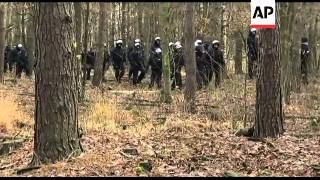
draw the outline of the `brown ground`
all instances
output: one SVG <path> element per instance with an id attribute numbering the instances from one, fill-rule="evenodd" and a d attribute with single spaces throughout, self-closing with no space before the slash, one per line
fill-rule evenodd
<path id="1" fill-rule="evenodd" d="M 82 143 L 86 151 L 78 157 L 69 159 L 55 164 L 45 165 L 39 169 L 22 174 L 22 176 L 162 176 L 222 176 L 227 172 L 233 172 L 241 176 L 319 176 L 314 165 L 320 165 L 319 129 L 320 119 L 287 118 L 285 121 L 286 133 L 277 140 L 268 139 L 268 143 L 250 141 L 244 137 L 238 137 L 234 135 L 235 130 L 243 127 L 244 116 L 243 77 L 233 76 L 230 80 L 225 80 L 220 89 L 209 88 L 198 93 L 198 114 L 192 115 L 183 113 L 183 94 L 178 91 L 173 93 L 174 101 L 171 105 L 159 105 L 157 101 L 159 92 L 154 89 L 151 91 L 144 86 L 135 88 L 125 82 L 120 85 L 116 85 L 113 80 L 103 84 L 103 92 L 88 85 L 86 100 L 80 108 L 80 121 L 85 133 L 82 139 Z M 20 137 L 33 135 L 34 88 L 33 81 L 25 78 L 15 83 L 8 74 L 5 85 L 0 85 L 0 133 Z M 304 117 L 315 116 L 320 116 L 320 83 L 319 78 L 299 93 L 293 94 L 291 104 L 285 107 L 286 116 Z M 27 166 L 32 157 L 33 140 L 31 139 L 24 142 L 23 147 L 13 151 L 9 155 L 1 156 L 0 161 L 0 176 L 17 176 L 16 170 Z M 252 124 L 254 112 L 255 94 L 254 81 L 248 81 L 248 112 L 249 116 L 248 125 Z M 134 148 L 138 150 L 138 155 L 127 155 L 120 152 L 125 148 Z M 153 170 L 149 171 L 139 167 L 139 162 L 149 161 Z M 112 86 L 112 91 L 108 91 L 108 86 Z"/>

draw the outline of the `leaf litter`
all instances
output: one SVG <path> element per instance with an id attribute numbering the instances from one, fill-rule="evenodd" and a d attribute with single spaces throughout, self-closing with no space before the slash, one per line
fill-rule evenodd
<path id="1" fill-rule="evenodd" d="M 83 146 L 85 150 L 80 156 L 71 158 L 67 161 L 58 162 L 54 164 L 44 165 L 39 169 L 31 171 L 21 175 L 16 175 L 16 170 L 27 166 L 32 159 L 33 147 L 33 139 L 24 142 L 22 147 L 0 157 L 0 176 L 251 176 L 319 176 L 320 156 L 320 140 L 318 136 L 304 137 L 295 136 L 291 134 L 312 133 L 317 131 L 311 130 L 309 120 L 295 119 L 285 119 L 286 134 L 277 139 L 267 139 L 267 143 L 250 141 L 244 137 L 237 137 L 232 132 L 233 128 L 240 128 L 242 123 L 241 114 L 244 108 L 239 107 L 243 104 L 241 77 L 235 77 L 225 81 L 220 89 L 215 89 L 208 93 L 208 89 L 197 94 L 198 103 L 209 104 L 214 108 L 198 105 L 198 113 L 194 115 L 182 113 L 182 92 L 173 92 L 174 102 L 170 105 L 157 104 L 156 100 L 158 96 L 157 91 L 151 92 L 143 87 L 136 88 L 127 84 L 116 86 L 113 81 L 108 81 L 108 86 L 112 86 L 114 91 L 121 91 L 129 88 L 134 91 L 134 95 L 128 93 L 119 95 L 107 91 L 102 95 L 100 91 L 87 85 L 87 104 L 80 107 L 80 124 L 85 129 L 85 133 L 81 140 Z M 19 104 L 19 109 L 25 116 L 24 121 L 28 126 L 23 128 L 23 135 L 33 136 L 33 108 L 34 96 L 18 95 L 16 94 L 30 94 L 34 93 L 32 82 L 24 77 L 21 81 L 14 85 L 7 83 L 0 88 L 0 99 L 9 94 L 15 94 L 13 102 L 24 102 Z M 320 115 L 319 110 L 312 107 L 320 104 L 319 99 L 311 100 L 312 96 L 319 96 L 320 88 L 318 80 L 317 83 L 298 94 L 293 94 L 291 104 L 286 106 L 284 114 L 293 116 Z M 137 104 L 136 99 L 144 99 L 156 104 L 155 106 L 134 106 L 130 108 L 122 107 L 125 103 L 129 104 L 128 99 Z M 107 128 L 95 121 L 98 116 L 87 116 L 95 112 L 96 103 L 102 106 L 102 110 L 99 116 L 108 124 Z M 248 104 L 254 104 L 255 100 L 254 82 L 250 81 L 248 85 Z M 214 120 L 204 114 L 209 111 L 217 112 L 218 119 Z M 125 149 L 131 149 L 134 155 L 126 156 L 120 153 Z M 6 133 L 13 136 L 22 129 L 17 128 Z M 161 124 L 156 119 L 160 116 L 165 118 Z M 254 114 L 254 108 L 248 108 L 250 113 Z M 232 121 L 236 121 L 236 127 L 232 126 Z M 121 124 L 126 124 L 127 128 L 123 129 Z M 123 116 L 115 116 L 121 112 Z M 110 110 L 105 109 L 115 106 Z"/>

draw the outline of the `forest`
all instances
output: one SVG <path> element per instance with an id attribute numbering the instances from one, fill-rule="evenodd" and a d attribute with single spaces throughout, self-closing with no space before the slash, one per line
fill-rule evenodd
<path id="1" fill-rule="evenodd" d="M 276 3 L 276 28 L 256 29 L 250 27 L 250 3 L 239 2 L 44 2 L 0 2 L 0 177 L 33 176 L 55 177 L 60 176 L 180 176 L 256 177 L 265 176 L 303 176 L 314 177 L 320 175 L 320 13 L 320 3 L 292 2 Z"/>

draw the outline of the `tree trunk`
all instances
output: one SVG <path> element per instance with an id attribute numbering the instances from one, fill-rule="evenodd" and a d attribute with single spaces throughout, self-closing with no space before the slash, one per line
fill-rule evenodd
<path id="1" fill-rule="evenodd" d="M 197 25 L 200 23 L 198 23 L 200 18 L 199 15 L 199 4 L 200 4 L 199 2 L 195 2 L 194 5 L 195 7 L 194 8 L 196 9 L 194 13 L 194 17 L 195 21 L 194 23 L 196 24 L 195 29 L 195 33 L 194 31 L 196 39 L 201 39 L 200 34 L 200 30 L 201 26 Z"/>
<path id="2" fill-rule="evenodd" d="M 290 96 L 291 92 L 293 89 L 293 85 L 295 82 L 294 75 L 295 77 L 293 70 L 295 63 L 294 58 L 293 56 L 295 52 L 294 51 L 295 39 L 296 35 L 294 33 L 294 23 L 296 15 L 295 7 L 295 3 L 290 3 L 289 6 L 289 14 L 288 12 L 289 18 L 289 24 L 288 28 L 289 38 L 289 53 L 288 51 L 289 57 L 289 61 L 288 59 L 289 65 L 289 74 L 285 75 L 287 76 L 291 76 L 289 78 L 289 84 L 288 88 L 287 97 L 285 97 L 285 101 L 288 105 L 290 101 Z M 300 44 L 300 40 L 298 43 Z M 298 39 L 300 39 L 299 37 Z"/>
<path id="3" fill-rule="evenodd" d="M 222 46 L 225 62 L 225 66 L 223 70 L 222 71 L 223 76 L 221 77 L 227 77 L 227 70 L 228 64 L 227 49 L 227 33 L 226 29 L 227 23 L 226 3 L 222 3 L 222 12 L 221 17 L 222 15 L 221 22 L 221 48 Z"/>
<path id="4" fill-rule="evenodd" d="M 37 33 L 37 44 L 39 59 L 36 71 L 36 81 L 35 100 L 36 104 L 35 115 L 34 155 L 31 165 L 51 163 L 62 160 L 71 156 L 79 155 L 82 150 L 79 137 L 78 120 L 78 99 L 76 83 L 76 64 L 75 55 L 72 51 L 72 37 L 73 23 L 72 19 L 73 9 L 72 3 L 57 3 L 51 2 L 49 3 L 37 3 L 36 11 Z"/>
<path id="5" fill-rule="evenodd" d="M 131 12 L 133 16 L 132 27 L 132 31 L 133 31 L 132 33 L 134 40 L 137 36 L 138 38 L 138 27 L 137 14 L 138 10 L 137 9 L 137 3 L 132 3 L 131 6 L 132 4 Z"/>
<path id="6" fill-rule="evenodd" d="M 292 56 L 293 52 L 294 40 L 292 35 L 293 29 L 294 13 L 294 3 L 280 3 L 281 9 L 280 8 L 281 25 L 280 29 L 281 41 L 281 66 L 283 74 L 281 78 L 282 91 L 283 95 L 284 102 L 289 105 L 290 99 L 290 95 L 294 81 L 293 67 L 295 62 L 294 61 Z M 294 38 L 297 39 L 301 39 L 299 38 Z"/>
<path id="7" fill-rule="evenodd" d="M 145 12 L 144 10 L 145 14 L 145 19 L 144 24 L 145 26 L 144 31 L 144 35 L 145 39 L 144 40 L 144 46 L 146 51 L 147 49 L 147 53 L 150 48 L 151 38 L 151 25 L 150 27 L 151 21 L 151 13 L 150 13 L 152 5 L 150 2 L 146 3 L 145 5 L 147 9 Z M 148 52 L 146 55 L 146 60 L 148 57 Z"/>
<path id="8" fill-rule="evenodd" d="M 126 34 L 125 39 L 126 37 L 128 48 L 130 45 L 129 41 L 130 42 L 131 42 L 130 37 L 130 3 L 128 3 L 126 9 L 127 7 L 126 12 Z"/>
<path id="9" fill-rule="evenodd" d="M 289 18 L 287 17 L 289 12 L 289 3 L 280 3 L 281 8 L 280 11 L 280 24 L 281 22 L 280 31 L 281 41 L 282 43 L 280 44 L 281 50 L 281 55 L 280 53 L 281 59 L 281 69 L 284 75 L 284 76 L 281 77 L 281 85 L 284 101 L 287 102 L 289 97 L 289 82 L 290 74 L 289 70 L 292 70 L 289 66 L 289 61 L 291 61 L 289 58 L 289 32 L 289 27 L 288 29 L 289 23 Z"/>
<path id="10" fill-rule="evenodd" d="M 12 26 L 12 9 L 11 4 L 9 1 L 7 4 L 6 10 L 7 8 L 6 19 L 6 25 L 7 27 L 10 26 L 10 28 L 7 32 L 6 30 L 6 44 L 10 46 L 11 48 L 12 44 L 12 41 L 13 37 L 12 32 L 13 32 L 12 28 L 11 24 Z"/>
<path id="11" fill-rule="evenodd" d="M 89 2 L 86 2 L 86 10 L 84 26 L 85 27 L 83 41 L 83 52 L 86 53 L 88 49 L 88 45 L 89 27 L 89 22 L 90 10 L 90 6 Z M 81 101 L 85 98 L 85 94 L 86 78 L 86 72 L 87 72 L 85 68 L 84 69 L 86 62 L 85 64 L 87 56 L 84 56 L 84 58 L 81 63 L 83 68 L 82 67 L 83 72 L 82 75 L 81 94 Z"/>
<path id="12" fill-rule="evenodd" d="M 81 3 L 77 2 L 74 2 L 73 5 L 74 5 L 75 15 L 74 17 L 75 21 L 75 32 L 76 50 L 76 55 L 80 57 L 79 60 L 77 57 L 77 87 L 79 98 L 80 100 L 81 98 L 81 61 L 81 51 L 82 47 L 81 34 L 82 20 Z"/>
<path id="13" fill-rule="evenodd" d="M 236 45 L 235 52 L 236 50 L 235 55 L 235 73 L 237 74 L 241 74 L 243 73 L 242 68 L 242 58 L 243 46 L 243 42 L 241 38 L 241 35 L 239 31 L 238 31 L 236 32 L 235 33 L 236 44 L 235 47 Z"/>
<path id="14" fill-rule="evenodd" d="M 112 11 L 111 24 L 112 28 L 111 26 L 111 38 L 110 47 L 112 48 L 114 47 L 115 37 L 115 12 L 116 4 L 114 3 L 112 3 Z"/>
<path id="15" fill-rule="evenodd" d="M 23 45 L 25 46 L 26 44 L 26 38 L 25 33 L 26 35 L 25 30 L 25 12 L 24 7 L 21 11 L 21 40 Z"/>
<path id="16" fill-rule="evenodd" d="M 185 49 L 186 73 L 186 85 L 184 94 L 185 104 L 185 110 L 186 112 L 195 113 L 196 111 L 195 97 L 196 95 L 196 66 L 194 49 L 193 44 L 194 37 L 193 26 L 193 3 L 186 3 L 185 25 L 185 46 L 184 51 Z"/>
<path id="17" fill-rule="evenodd" d="M 311 25 L 312 28 L 310 30 L 310 47 L 311 53 L 310 57 L 311 65 L 311 69 L 310 69 L 314 77 L 316 75 L 317 71 L 317 56 L 316 58 L 317 52 L 317 41 L 316 36 L 318 32 L 316 31 L 318 24 L 318 17 L 314 17 L 312 22 Z"/>
<path id="18" fill-rule="evenodd" d="M 319 33 L 317 33 L 315 32 L 319 32 L 319 20 L 320 16 L 317 16 L 316 18 L 315 31 L 314 29 L 316 37 L 315 37 L 317 40 L 317 44 L 315 48 L 316 52 L 315 51 L 316 66 L 316 71 L 319 75 L 320 62 L 319 55 L 319 48 L 318 44 L 320 43 L 319 38 Z"/>
<path id="19" fill-rule="evenodd" d="M 162 63 L 163 71 L 163 88 L 161 94 L 161 98 L 160 98 L 162 102 L 167 103 L 171 103 L 172 101 L 171 91 L 170 78 L 170 61 L 167 53 L 165 53 Z M 167 52 L 166 50 L 165 52 Z"/>
<path id="20" fill-rule="evenodd" d="M 92 85 L 97 87 L 100 86 L 101 80 L 102 82 L 103 70 L 104 50 L 104 44 L 106 37 L 105 28 L 108 28 L 106 27 L 107 21 L 107 7 L 108 3 L 102 2 L 100 2 L 99 5 L 100 6 L 99 13 L 99 26 L 98 31 L 97 54 L 94 69 L 94 75 L 92 83 Z"/>
<path id="21" fill-rule="evenodd" d="M 219 26 L 219 19 L 218 21 L 219 13 L 219 8 L 220 8 L 217 3 L 210 3 L 209 5 L 211 10 L 210 15 L 210 22 L 211 28 L 209 29 L 211 29 L 210 33 L 215 34 L 215 39 L 218 39 L 219 31 L 218 24 Z"/>
<path id="22" fill-rule="evenodd" d="M 34 67 L 35 59 L 35 36 L 34 31 L 35 27 L 34 26 L 34 21 L 33 14 L 30 10 L 28 16 L 29 16 L 27 24 L 26 39 L 26 49 L 28 57 L 29 63 L 29 69 L 31 74 L 29 75 L 32 75 Z"/>
<path id="23" fill-rule="evenodd" d="M 260 53 L 258 60 L 259 68 L 256 86 L 256 90 L 257 94 L 256 99 L 256 118 L 254 130 L 254 137 L 261 138 L 270 137 L 275 138 L 284 133 L 283 122 L 283 114 L 281 97 L 280 74 L 281 70 L 280 63 L 280 46 L 279 23 L 278 18 L 276 23 L 278 27 L 275 29 L 261 29 L 260 32 L 259 39 L 261 47 L 259 47 Z"/>
<path id="24" fill-rule="evenodd" d="M 155 12 L 154 10 L 155 16 L 155 27 L 154 25 L 155 31 L 154 31 L 157 37 L 158 35 L 159 37 L 160 32 L 159 34 L 160 30 L 160 21 L 159 23 L 160 19 L 160 4 L 158 3 L 153 4 L 155 5 Z"/>
<path id="25" fill-rule="evenodd" d="M 118 8 L 117 13 L 118 11 L 117 17 L 118 15 L 117 20 L 118 23 L 116 24 L 118 25 L 117 28 L 116 33 L 117 31 L 117 40 L 120 39 L 121 39 L 121 4 L 119 1 L 118 6 Z"/>
<path id="26" fill-rule="evenodd" d="M 5 13 L 6 15 L 5 8 L 6 10 L 5 5 L 6 4 L 2 3 L 0 5 L 0 83 L 1 85 L 4 81 L 4 58 L 5 40 Z"/>
<path id="27" fill-rule="evenodd" d="M 143 4 L 141 3 L 137 3 L 138 15 L 138 24 L 137 22 L 138 26 L 138 30 L 137 28 L 138 32 L 138 37 L 142 39 L 144 39 L 143 33 L 141 32 L 143 32 L 142 28 L 144 27 L 142 24 L 143 6 L 142 8 Z"/>
<path id="28" fill-rule="evenodd" d="M 291 58 L 293 63 L 291 73 L 292 71 L 293 75 L 292 87 L 295 92 L 299 92 L 300 91 L 301 83 L 301 61 L 300 57 L 301 45 L 301 37 L 306 35 L 305 34 L 300 32 L 303 32 L 305 28 L 303 24 L 305 20 L 302 16 L 298 15 L 302 13 L 301 10 L 306 8 L 304 8 L 302 3 L 299 4 L 295 6 L 297 6 L 293 14 L 295 18 L 294 19 L 294 27 L 289 27 L 292 28 L 290 36 L 291 36 L 292 42 L 291 40 L 292 46 L 292 50 L 290 54 L 290 60 Z"/>
<path id="29" fill-rule="evenodd" d="M 77 2 L 75 2 L 74 5 L 75 15 L 74 20 L 75 18 L 75 38 L 77 46 L 76 47 L 76 51 L 77 55 L 80 54 L 81 54 L 82 44 L 81 35 L 82 19 L 81 3 Z"/>
<path id="30" fill-rule="evenodd" d="M 167 28 L 169 24 L 169 20 L 166 16 L 168 13 L 167 3 L 161 3 L 160 6 L 160 11 L 161 9 L 159 16 L 160 25 L 163 29 L 164 30 L 160 31 L 160 36 L 163 37 L 161 41 L 162 41 L 163 46 L 162 47 L 164 53 L 163 54 L 162 68 L 163 74 L 163 88 L 161 94 L 161 101 L 165 103 L 171 103 L 172 101 L 171 93 L 170 76 L 170 62 L 169 57 L 167 52 L 168 52 L 167 43 L 168 45 L 168 39 L 167 39 L 169 35 L 168 32 L 169 32 L 168 28 Z"/>
<path id="31" fill-rule="evenodd" d="M 15 14 L 14 17 L 14 27 L 15 25 L 13 40 L 13 46 L 18 45 L 16 44 L 21 43 L 21 25 L 20 16 L 19 14 Z"/>
<path id="32" fill-rule="evenodd" d="M 127 45 L 126 39 L 125 36 L 126 31 L 125 30 L 125 22 L 126 24 L 125 19 L 125 12 L 127 3 L 125 2 L 120 3 L 122 4 L 121 9 L 121 38 L 123 42 L 123 47 L 126 47 Z"/>

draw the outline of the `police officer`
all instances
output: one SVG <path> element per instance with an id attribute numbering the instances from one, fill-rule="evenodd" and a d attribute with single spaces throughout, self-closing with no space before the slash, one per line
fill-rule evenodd
<path id="1" fill-rule="evenodd" d="M 107 45 L 108 44 L 104 43 L 104 54 L 103 69 L 103 81 L 106 81 L 105 74 L 108 69 L 109 69 L 110 63 L 110 53 L 109 55 Z"/>
<path id="2" fill-rule="evenodd" d="M 117 42 L 116 40 L 116 47 L 113 48 L 110 53 L 111 59 L 112 64 L 115 71 L 116 82 L 121 83 L 121 80 L 123 76 L 125 73 L 125 68 L 126 60 L 125 51 L 122 47 L 123 43 L 122 40 L 118 40 Z"/>
<path id="3" fill-rule="evenodd" d="M 301 41 L 302 41 L 301 46 L 301 71 L 302 81 L 306 86 L 308 83 L 308 64 L 310 53 L 310 49 L 308 41 L 309 40 L 305 37 L 303 37 Z"/>
<path id="4" fill-rule="evenodd" d="M 139 43 L 140 47 L 140 49 L 143 49 L 141 42 L 141 40 L 139 39 L 135 39 L 132 46 L 130 48 L 129 46 L 128 53 L 128 58 L 130 67 L 129 68 L 128 80 L 130 81 L 132 74 L 133 76 L 134 67 L 132 66 L 135 66 L 130 63 L 129 55 L 130 53 L 134 48 L 136 43 Z"/>
<path id="5" fill-rule="evenodd" d="M 171 61 L 173 57 L 174 45 L 174 43 L 173 42 L 169 42 L 169 60 Z"/>
<path id="6" fill-rule="evenodd" d="M 203 85 L 207 78 L 206 77 L 206 71 L 205 62 L 204 62 L 202 57 L 204 53 L 204 48 L 203 44 L 201 40 L 196 40 L 194 44 L 195 46 L 195 48 L 196 64 L 197 68 L 196 77 L 198 85 L 198 89 L 201 89 Z"/>
<path id="7" fill-rule="evenodd" d="M 15 62 L 16 66 L 16 74 L 17 78 L 21 78 L 21 75 L 24 70 L 26 74 L 28 76 L 32 75 L 31 74 L 31 72 L 29 68 L 29 63 L 28 58 L 26 52 L 27 51 L 23 48 L 22 44 L 18 44 L 11 52 L 9 56 L 9 63 L 14 64 Z"/>
<path id="8" fill-rule="evenodd" d="M 154 86 L 154 82 L 156 82 L 158 88 L 161 88 L 162 67 L 162 50 L 160 42 L 160 37 L 156 37 L 154 42 L 151 48 L 149 59 L 149 63 L 148 63 L 151 67 L 151 79 L 150 83 L 149 88 L 151 88 Z"/>
<path id="9" fill-rule="evenodd" d="M 215 85 L 216 87 L 220 86 L 220 82 L 221 78 L 220 76 L 222 72 L 225 67 L 225 63 L 223 55 L 223 51 L 220 48 L 220 42 L 218 40 L 214 40 L 212 43 L 213 49 L 213 53 L 214 67 L 213 65 L 215 76 Z"/>
<path id="10" fill-rule="evenodd" d="M 203 84 L 207 87 L 212 78 L 214 73 L 214 65 L 213 54 L 213 50 L 211 46 L 211 42 L 204 42 L 203 45 L 204 53 L 202 55 L 201 63 L 202 62 L 205 69 L 204 71 L 205 71 L 204 75 Z"/>
<path id="11" fill-rule="evenodd" d="M 86 57 L 87 55 L 86 62 L 86 71 L 87 71 L 86 75 L 87 75 L 86 79 L 89 80 L 90 80 L 91 70 L 95 69 L 94 68 L 95 63 L 96 55 L 93 49 L 94 48 L 90 48 L 89 52 L 88 50 Z"/>
<path id="12" fill-rule="evenodd" d="M 257 60 L 258 56 L 257 42 L 256 35 L 256 29 L 254 28 L 252 28 L 249 32 L 247 39 L 248 55 L 248 71 L 249 79 L 253 79 L 253 74 L 254 64 Z"/>
<path id="13" fill-rule="evenodd" d="M 144 51 L 141 46 L 139 42 L 137 42 L 136 44 L 135 42 L 133 49 L 130 51 L 128 56 L 130 65 L 131 66 L 130 69 L 132 71 L 133 75 L 133 85 L 140 83 L 145 76 L 145 67 L 144 63 L 145 59 Z"/>
<path id="14" fill-rule="evenodd" d="M 173 47 L 174 47 L 173 49 L 172 56 L 173 56 L 170 62 L 171 75 L 172 85 L 172 90 L 173 90 L 178 87 L 180 90 L 182 87 L 182 83 L 181 70 L 184 65 L 184 58 L 183 54 L 182 47 L 181 43 L 179 41 L 175 43 Z"/>
<path id="15" fill-rule="evenodd" d="M 8 46 L 5 47 L 4 56 L 4 73 L 6 73 L 9 68 L 9 71 L 12 72 L 12 65 L 9 60 L 9 55 L 11 50 L 12 49 Z"/>

